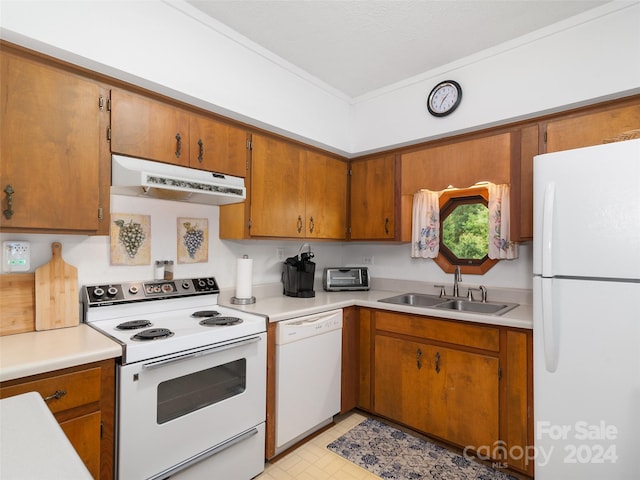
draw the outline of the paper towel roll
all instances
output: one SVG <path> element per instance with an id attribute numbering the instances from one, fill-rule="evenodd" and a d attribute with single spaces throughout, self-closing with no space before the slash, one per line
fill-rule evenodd
<path id="1" fill-rule="evenodd" d="M 252 297 L 252 266 L 253 260 L 249 258 L 239 258 L 237 261 L 236 284 L 236 297 L 239 299 L 248 299 Z"/>

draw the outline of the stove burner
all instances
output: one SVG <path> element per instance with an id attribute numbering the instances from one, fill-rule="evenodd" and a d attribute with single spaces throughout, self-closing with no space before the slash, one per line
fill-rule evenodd
<path id="1" fill-rule="evenodd" d="M 242 319 L 235 317 L 214 317 L 212 318 L 206 318 L 200 321 L 199 324 L 205 326 L 227 326 L 242 323 Z"/>
<path id="2" fill-rule="evenodd" d="M 197 311 L 191 314 L 192 317 L 197 317 L 195 318 L 204 317 L 215 317 L 221 314 L 217 311 L 213 310 L 203 310 L 201 311 Z"/>
<path id="3" fill-rule="evenodd" d="M 164 328 L 152 328 L 150 329 L 144 330 L 131 337 L 132 340 L 138 340 L 142 341 L 153 340 L 158 340 L 167 338 L 173 336 L 174 334 L 171 330 Z"/>
<path id="4" fill-rule="evenodd" d="M 133 330 L 151 326 L 152 325 L 151 321 L 147 320 L 132 320 L 134 321 L 129 321 L 119 324 L 115 328 L 119 330 Z"/>

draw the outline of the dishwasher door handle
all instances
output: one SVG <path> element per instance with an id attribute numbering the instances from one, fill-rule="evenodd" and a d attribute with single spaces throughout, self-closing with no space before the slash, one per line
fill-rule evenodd
<path id="1" fill-rule="evenodd" d="M 305 317 L 293 320 L 285 321 L 280 322 L 279 326 L 281 326 L 285 328 L 289 326 L 299 327 L 312 326 L 316 324 L 327 320 L 340 313 L 340 311 L 333 311 L 326 314 L 322 314 L 314 316 Z"/>

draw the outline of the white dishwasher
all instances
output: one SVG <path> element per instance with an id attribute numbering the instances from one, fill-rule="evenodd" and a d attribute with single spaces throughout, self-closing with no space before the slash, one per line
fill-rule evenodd
<path id="1" fill-rule="evenodd" d="M 309 434 L 332 421 L 334 415 L 340 412 L 341 393 L 342 309 L 278 322 L 276 329 L 276 454 Z"/>

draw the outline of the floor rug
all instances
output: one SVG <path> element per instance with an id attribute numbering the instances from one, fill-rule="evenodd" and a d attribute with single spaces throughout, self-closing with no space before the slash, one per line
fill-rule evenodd
<path id="1" fill-rule="evenodd" d="M 433 443 L 414 437 L 409 434 L 374 419 L 370 417 L 327 446 L 329 450 L 362 467 L 383 479 L 404 480 L 440 479 L 453 480 L 486 480 L 490 479 L 509 480 L 516 480 L 516 478 L 481 464 Z"/>

